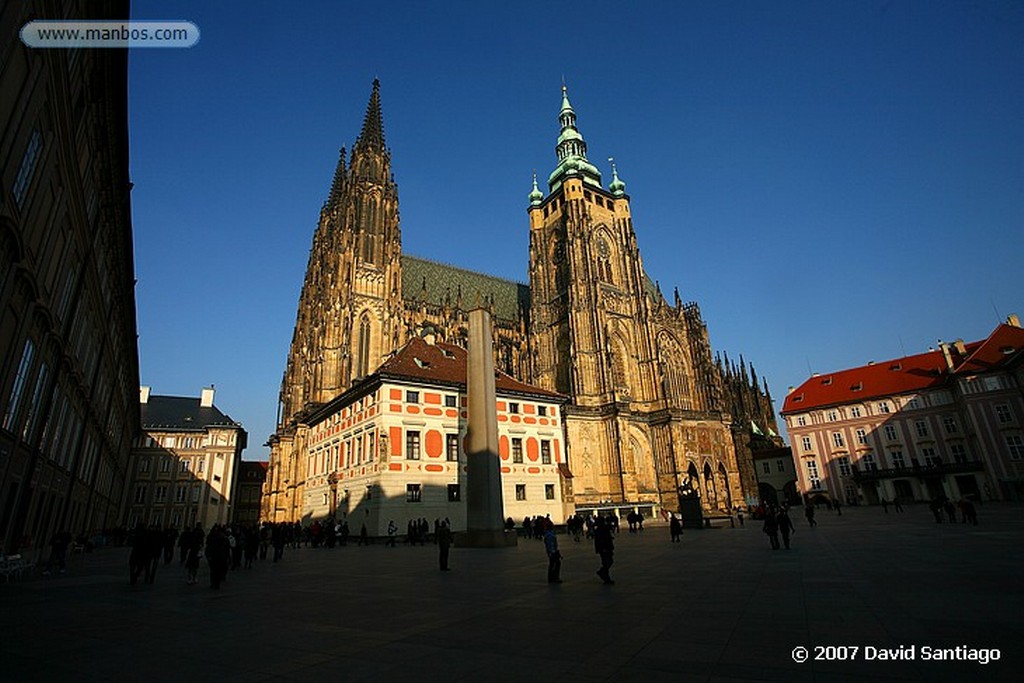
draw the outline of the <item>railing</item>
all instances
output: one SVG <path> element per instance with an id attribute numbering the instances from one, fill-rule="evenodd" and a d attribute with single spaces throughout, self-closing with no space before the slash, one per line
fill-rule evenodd
<path id="1" fill-rule="evenodd" d="M 985 469 L 983 462 L 978 460 L 963 462 L 940 462 L 929 465 L 915 465 L 891 468 L 863 470 L 858 466 L 851 466 L 854 481 L 860 481 L 912 476 L 920 477 L 981 471 Z"/>

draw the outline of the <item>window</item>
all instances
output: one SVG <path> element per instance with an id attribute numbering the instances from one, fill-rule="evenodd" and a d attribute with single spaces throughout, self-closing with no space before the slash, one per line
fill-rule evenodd
<path id="1" fill-rule="evenodd" d="M 857 500 L 856 486 L 849 484 L 844 487 L 844 491 L 846 498 L 847 504 L 855 504 Z"/>
<path id="2" fill-rule="evenodd" d="M 784 460 L 780 459 L 776 459 L 776 470 L 779 472 L 784 472 L 785 470 L 785 464 Z"/>
<path id="3" fill-rule="evenodd" d="M 890 456 L 892 461 L 893 467 L 898 469 L 902 469 L 906 466 L 903 451 L 898 449 L 890 452 Z"/>
<path id="4" fill-rule="evenodd" d="M 449 502 L 459 502 L 461 499 L 460 484 L 447 484 L 447 498 Z"/>
<path id="5" fill-rule="evenodd" d="M 188 459 L 184 459 L 180 461 L 180 472 L 184 473 L 188 473 L 190 470 L 190 463 Z"/>
<path id="6" fill-rule="evenodd" d="M 200 458 L 197 462 L 197 472 L 202 473 L 205 471 L 205 459 Z"/>
<path id="7" fill-rule="evenodd" d="M 878 403 L 878 413 L 886 414 L 890 413 L 890 408 L 888 402 L 882 402 Z"/>
<path id="8" fill-rule="evenodd" d="M 446 407 L 456 407 L 457 403 L 457 397 L 454 395 L 445 395 L 444 399 Z"/>
<path id="9" fill-rule="evenodd" d="M 406 458 L 412 460 L 420 460 L 420 432 L 409 430 L 406 434 Z"/>
<path id="10" fill-rule="evenodd" d="M 798 426 L 806 426 L 807 422 L 806 421 L 806 417 L 802 415 L 797 417 L 796 421 Z"/>
<path id="11" fill-rule="evenodd" d="M 537 409 L 538 411 L 538 415 L 543 417 L 547 415 L 547 406 L 539 405 Z"/>
<path id="12" fill-rule="evenodd" d="M 856 429 L 856 435 L 858 443 L 867 445 L 868 441 L 865 429 Z"/>
<path id="13" fill-rule="evenodd" d="M 848 457 L 838 457 L 836 461 L 840 475 L 845 476 L 851 476 L 851 471 L 850 462 Z"/>
<path id="14" fill-rule="evenodd" d="M 1006 435 L 1005 439 L 1009 452 L 1011 460 L 1018 461 L 1024 459 L 1024 442 L 1020 435 Z"/>
<path id="15" fill-rule="evenodd" d="M 142 457 L 139 462 L 139 473 L 149 473 L 150 469 L 150 459 L 147 457 Z"/>
<path id="16" fill-rule="evenodd" d="M 172 436 L 165 436 L 163 439 L 163 446 L 166 448 L 175 448 L 175 438 Z"/>
<path id="17" fill-rule="evenodd" d="M 829 410 L 826 415 L 826 419 L 831 422 L 832 421 L 838 421 L 838 414 L 836 410 Z"/>
<path id="18" fill-rule="evenodd" d="M 853 406 L 850 410 L 851 417 L 858 418 L 862 416 L 861 409 L 859 406 Z"/>
<path id="19" fill-rule="evenodd" d="M 1001 377 L 986 377 L 984 380 L 984 386 L 987 391 L 994 391 L 999 390 L 1002 386 Z"/>
<path id="20" fill-rule="evenodd" d="M 966 450 L 963 444 L 959 443 L 954 443 L 949 446 L 951 456 L 952 456 L 955 463 L 963 463 L 967 462 Z"/>
<path id="21" fill-rule="evenodd" d="M 184 503 L 186 499 L 187 491 L 187 486 L 180 485 L 175 488 L 175 503 Z"/>
<path id="22" fill-rule="evenodd" d="M 200 500 L 201 490 L 200 484 L 194 484 L 192 487 L 192 502 L 197 504 Z"/>
<path id="23" fill-rule="evenodd" d="M 147 489 L 146 485 L 139 485 L 135 487 L 134 502 L 137 504 L 142 504 L 146 502 L 146 493 Z"/>
<path id="24" fill-rule="evenodd" d="M 459 451 L 458 434 L 448 434 L 446 437 L 446 445 L 447 461 L 459 461 Z"/>
<path id="25" fill-rule="evenodd" d="M 515 497 L 517 501 L 526 501 L 526 484 L 515 484 Z"/>
<path id="26" fill-rule="evenodd" d="M 21 208 L 37 162 L 41 148 L 42 141 L 40 132 L 37 128 L 33 132 L 24 152 L 12 189 L 12 193 L 19 208 Z"/>
<path id="27" fill-rule="evenodd" d="M 541 440 L 540 445 L 541 456 L 541 460 L 542 464 L 551 464 L 551 444 L 549 440 Z"/>
<path id="28" fill-rule="evenodd" d="M 518 414 L 519 412 L 519 405 L 518 403 L 510 402 L 509 405 L 509 413 L 514 414 Z"/>
<path id="29" fill-rule="evenodd" d="M 171 459 L 168 457 L 162 457 L 160 461 L 160 473 L 169 473 L 171 469 Z"/>
<path id="30" fill-rule="evenodd" d="M 925 465 L 930 466 L 941 464 L 941 459 L 937 455 L 935 449 L 930 447 L 926 447 L 921 450 Z"/>
<path id="31" fill-rule="evenodd" d="M 7 411 L 4 418 L 3 425 L 4 429 L 12 429 L 17 419 L 21 401 L 28 378 L 35 352 L 34 344 L 31 339 L 27 339 L 23 351 L 12 388 L 8 403 Z"/>
<path id="32" fill-rule="evenodd" d="M 421 484 L 407 484 L 406 501 L 409 502 L 421 502 Z"/>
<path id="33" fill-rule="evenodd" d="M 906 407 L 909 409 L 917 409 L 921 407 L 920 401 L 918 397 L 914 397 L 908 402 Z"/>
<path id="34" fill-rule="evenodd" d="M 764 474 L 769 474 L 771 473 L 771 469 L 770 464 L 768 461 L 763 461 L 762 464 L 762 469 Z"/>
<path id="35" fill-rule="evenodd" d="M 861 465 L 865 471 L 874 471 L 878 469 L 877 463 L 875 457 L 874 453 L 865 453 L 861 458 Z"/>
<path id="36" fill-rule="evenodd" d="M 845 441 L 841 432 L 834 432 L 832 435 L 832 439 L 835 447 L 840 448 L 845 446 Z"/>
<path id="37" fill-rule="evenodd" d="M 521 438 L 511 438 L 512 450 L 512 459 L 513 463 L 523 463 L 522 440 Z"/>
<path id="38" fill-rule="evenodd" d="M 164 502 L 167 498 L 168 488 L 166 485 L 158 485 L 155 490 L 155 502 L 160 503 Z"/>
<path id="39" fill-rule="evenodd" d="M 213 482 L 215 483 L 219 483 L 221 480 L 221 476 L 219 475 L 214 475 L 213 478 Z"/>
<path id="40" fill-rule="evenodd" d="M 1004 404 L 995 405 L 995 410 L 999 423 L 1003 424 L 1012 422 L 1013 418 L 1012 414 L 1008 405 Z"/>
<path id="41" fill-rule="evenodd" d="M 891 425 L 885 425 L 884 430 L 887 440 L 892 441 L 897 440 L 897 432 L 895 426 Z"/>
<path id="42" fill-rule="evenodd" d="M 554 484 L 545 484 L 545 499 L 550 500 L 555 500 L 555 488 Z"/>
<path id="43" fill-rule="evenodd" d="M 808 460 L 805 465 L 807 470 L 808 478 L 810 487 L 812 490 L 821 488 L 820 478 L 816 461 L 812 460 Z"/>
<path id="44" fill-rule="evenodd" d="M 928 430 L 926 422 L 922 420 L 916 420 L 915 423 L 915 427 L 916 433 L 918 437 L 924 437 L 928 436 Z"/>
<path id="45" fill-rule="evenodd" d="M 419 402 L 419 391 L 406 391 L 406 402 L 415 404 Z"/>
<path id="46" fill-rule="evenodd" d="M 953 416 L 947 416 L 943 418 L 943 423 L 946 433 L 953 434 L 958 432 L 958 426 L 956 420 Z"/>
<path id="47" fill-rule="evenodd" d="M 810 437 L 804 436 L 802 439 L 802 449 L 805 451 L 812 451 L 811 441 Z"/>

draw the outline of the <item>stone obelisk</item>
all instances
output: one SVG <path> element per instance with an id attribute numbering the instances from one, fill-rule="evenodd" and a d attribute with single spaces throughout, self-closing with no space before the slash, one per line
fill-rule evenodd
<path id="1" fill-rule="evenodd" d="M 467 375 L 467 496 L 467 531 L 457 539 L 457 544 L 466 547 L 501 547 L 516 544 L 516 533 L 505 534 L 503 522 L 503 503 L 496 405 L 496 393 L 491 320 L 489 311 L 481 306 L 469 312 L 469 325 Z"/>

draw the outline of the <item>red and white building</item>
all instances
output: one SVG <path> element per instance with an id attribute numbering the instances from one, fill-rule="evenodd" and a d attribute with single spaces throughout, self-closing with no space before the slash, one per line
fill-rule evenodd
<path id="1" fill-rule="evenodd" d="M 365 523 L 370 536 L 384 536 L 392 519 L 403 533 L 410 519 L 450 519 L 454 530 L 466 529 L 466 455 L 465 450 L 467 353 L 462 347 L 415 337 L 375 372 L 303 420 L 305 443 L 297 451 L 305 456 L 302 514 L 303 523 L 331 516 L 348 520 L 353 534 Z M 524 516 L 547 515 L 560 524 L 572 509 L 562 416 L 564 396 L 519 382 L 496 370 L 496 398 L 504 514 L 519 523 Z"/>
<path id="2" fill-rule="evenodd" d="M 782 411 L 791 439 L 800 491 L 807 498 L 838 499 L 847 503 L 873 504 L 899 496 L 900 501 L 967 498 L 1021 500 L 1024 496 L 1024 334 L 1017 317 L 1011 315 L 1006 324 L 999 325 L 984 341 L 940 343 L 938 350 L 831 373 L 816 374 L 788 394 Z"/>

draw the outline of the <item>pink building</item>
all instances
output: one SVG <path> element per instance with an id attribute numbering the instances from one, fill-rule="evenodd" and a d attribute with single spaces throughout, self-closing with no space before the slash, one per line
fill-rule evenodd
<path id="1" fill-rule="evenodd" d="M 831 373 L 816 374 L 788 393 L 782 412 L 790 435 L 797 468 L 797 486 L 808 499 L 836 499 L 853 504 L 875 504 L 898 497 L 901 501 L 968 498 L 985 500 L 1024 499 L 1024 333 L 1017 316 L 1011 316 L 983 341 L 940 343 L 938 350 Z"/>

